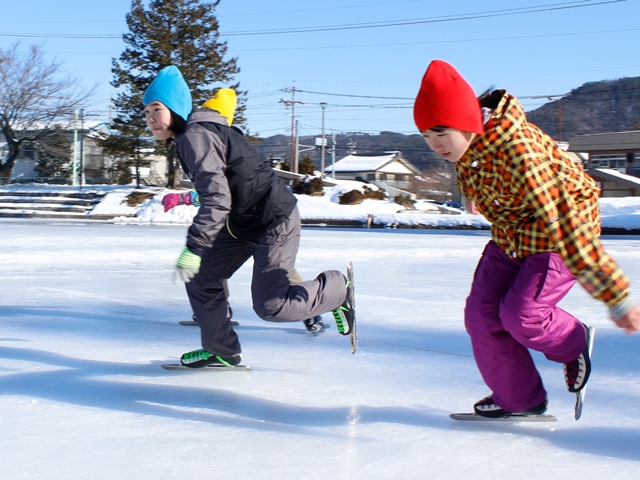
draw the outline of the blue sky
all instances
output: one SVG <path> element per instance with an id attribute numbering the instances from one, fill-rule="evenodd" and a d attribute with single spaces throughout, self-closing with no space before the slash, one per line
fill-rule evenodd
<path id="1" fill-rule="evenodd" d="M 319 135 L 322 127 L 321 101 L 325 103 L 325 132 L 361 132 L 374 134 L 384 130 L 409 134 L 415 132 L 411 107 L 422 76 L 431 59 L 445 59 L 457 67 L 478 93 L 492 86 L 506 89 L 520 98 L 528 111 L 549 101 L 544 97 L 566 93 L 586 82 L 640 76 L 640 58 L 636 51 L 640 41 L 640 6 L 637 0 L 603 0 L 563 1 L 559 0 L 457 1 L 441 2 L 430 0 L 332 0 L 297 2 L 289 0 L 222 0 L 217 10 L 223 40 L 228 41 L 229 57 L 236 57 L 241 70 L 237 78 L 249 95 L 247 114 L 249 131 L 265 136 L 291 133 L 291 110 L 279 100 L 293 98 L 285 89 L 296 88 L 296 118 L 300 135 Z M 131 9 L 130 0 L 26 0 L 3 3 L 0 21 L 0 48 L 7 48 L 19 40 L 23 49 L 32 44 L 41 44 L 50 59 L 63 62 L 64 68 L 87 86 L 98 85 L 96 103 L 86 109 L 87 115 L 106 120 L 109 115 L 109 99 L 116 93 L 111 86 L 111 61 L 125 48 L 120 36 L 127 31 L 125 16 Z"/>

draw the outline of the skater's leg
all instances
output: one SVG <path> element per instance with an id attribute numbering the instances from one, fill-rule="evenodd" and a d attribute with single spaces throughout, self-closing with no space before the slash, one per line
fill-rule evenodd
<path id="1" fill-rule="evenodd" d="M 302 277 L 294 267 L 290 273 L 290 283 L 294 284 L 298 284 L 304 282 L 304 280 Z"/>
<path id="2" fill-rule="evenodd" d="M 316 334 L 325 330 L 325 326 L 320 315 L 319 315 L 302 320 L 306 330 L 311 333 Z M 305 281 L 295 268 L 290 272 L 290 284 L 299 284 Z"/>
<path id="3" fill-rule="evenodd" d="M 493 392 L 493 401 L 507 411 L 523 411 L 544 401 L 547 394 L 528 350 L 506 331 L 500 313 L 500 306 L 502 299 L 508 292 L 522 265 L 520 261 L 511 259 L 493 242 L 489 242 L 482 255 L 474 276 L 471 292 L 467 300 L 465 311 L 465 325 L 470 336 L 477 365 L 485 382 Z"/>
<path id="4" fill-rule="evenodd" d="M 186 284 L 187 291 L 191 305 L 201 330 L 202 348 L 214 354 L 225 356 L 240 353 L 241 347 L 237 336 L 228 317 L 228 308 L 227 297 L 223 283 L 250 257 L 250 250 L 246 243 L 235 239 L 225 232 L 221 232 L 211 248 L 204 251 L 200 271 L 191 282 Z"/>
<path id="5" fill-rule="evenodd" d="M 345 276 L 340 271 L 324 271 L 316 279 L 291 285 L 290 274 L 294 269 L 300 234 L 300 217 L 296 207 L 286 222 L 271 230 L 255 242 L 251 242 L 254 260 L 252 284 L 252 294 L 254 309 L 258 316 L 265 320 L 280 322 L 297 321 L 326 313 L 336 308 L 344 301 L 346 294 Z"/>
<path id="6" fill-rule="evenodd" d="M 578 319 L 557 306 L 577 281 L 557 253 L 550 252 L 532 255 L 526 259 L 508 294 L 504 298 L 501 306 L 500 315 L 507 331 L 520 343 L 526 347 L 544 353 L 548 359 L 561 363 L 565 363 L 575 359 L 584 349 L 586 340 L 584 326 Z"/>
<path id="7" fill-rule="evenodd" d="M 230 294 L 228 286 L 228 281 L 227 279 L 223 279 L 222 282 L 222 287 L 226 298 L 228 299 L 228 298 Z"/>

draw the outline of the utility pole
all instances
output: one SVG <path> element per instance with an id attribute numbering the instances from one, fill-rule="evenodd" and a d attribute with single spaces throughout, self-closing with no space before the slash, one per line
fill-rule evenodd
<path id="1" fill-rule="evenodd" d="M 558 141 L 562 142 L 562 106 L 561 99 L 557 99 L 558 115 Z"/>
<path id="2" fill-rule="evenodd" d="M 85 114 L 84 109 L 80 109 L 81 122 L 80 141 L 80 153 L 79 163 L 80 173 L 80 185 L 81 187 L 85 185 L 86 177 L 85 179 L 84 150 L 84 140 L 85 132 L 84 134 L 85 124 L 84 122 L 85 118 Z"/>
<path id="3" fill-rule="evenodd" d="M 295 122 L 295 143 L 293 167 L 293 171 L 294 173 L 298 173 L 299 167 L 299 155 L 300 151 L 299 144 L 299 137 L 298 132 L 299 124 L 297 120 Z"/>
<path id="4" fill-rule="evenodd" d="M 335 132 L 333 132 L 332 135 L 332 151 L 331 149 L 332 155 L 332 177 L 335 181 L 335 167 L 336 147 Z"/>
<path id="5" fill-rule="evenodd" d="M 551 95 L 533 96 L 528 98 L 535 99 L 547 98 L 550 102 L 557 101 L 557 112 L 558 132 L 557 137 L 555 141 L 562 142 L 562 138 L 563 132 L 562 133 L 563 125 L 563 113 L 561 100 L 571 95 L 571 93 L 564 93 L 566 94 L 555 95 Z"/>
<path id="6" fill-rule="evenodd" d="M 322 109 L 322 134 L 321 157 L 321 178 L 324 177 L 325 163 L 326 140 L 325 137 L 325 111 L 327 103 L 321 101 L 320 105 Z"/>
<path id="7" fill-rule="evenodd" d="M 74 129 L 73 146 L 72 169 L 72 185 L 77 187 L 78 183 L 79 146 L 78 144 L 78 125 L 79 111 L 75 109 L 74 116 Z"/>
<path id="8" fill-rule="evenodd" d="M 295 162 L 295 168 L 292 172 L 297 173 L 297 164 L 296 151 L 295 114 L 295 104 L 304 104 L 304 102 L 295 100 L 295 94 L 298 90 L 294 87 L 290 87 L 283 90 L 284 92 L 291 93 L 292 97 L 291 100 L 282 98 L 279 102 L 291 107 L 291 154 L 292 168 L 294 168 L 293 165 Z"/>

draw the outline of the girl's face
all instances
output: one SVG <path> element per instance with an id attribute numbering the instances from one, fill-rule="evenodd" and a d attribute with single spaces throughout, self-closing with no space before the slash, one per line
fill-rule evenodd
<path id="1" fill-rule="evenodd" d="M 153 101 L 145 107 L 145 115 L 147 124 L 153 135 L 159 140 L 166 140 L 170 138 L 175 138 L 175 133 L 170 130 L 172 119 L 170 110 L 162 103 L 158 101 Z"/>
<path id="2" fill-rule="evenodd" d="M 437 130 L 429 130 L 420 132 L 427 144 L 432 150 L 441 155 L 447 160 L 454 163 L 459 161 L 471 144 L 475 136 L 473 132 L 468 132 L 452 128 L 437 128 Z"/>

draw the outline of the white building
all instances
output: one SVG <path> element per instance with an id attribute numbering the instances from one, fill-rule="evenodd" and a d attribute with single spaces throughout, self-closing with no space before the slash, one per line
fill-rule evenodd
<path id="1" fill-rule="evenodd" d="M 357 180 L 374 184 L 391 194 L 390 190 L 398 189 L 402 190 L 410 187 L 412 178 L 422 173 L 398 151 L 391 151 L 379 156 L 372 156 L 348 155 L 325 169 L 324 174 L 340 180 Z"/>

